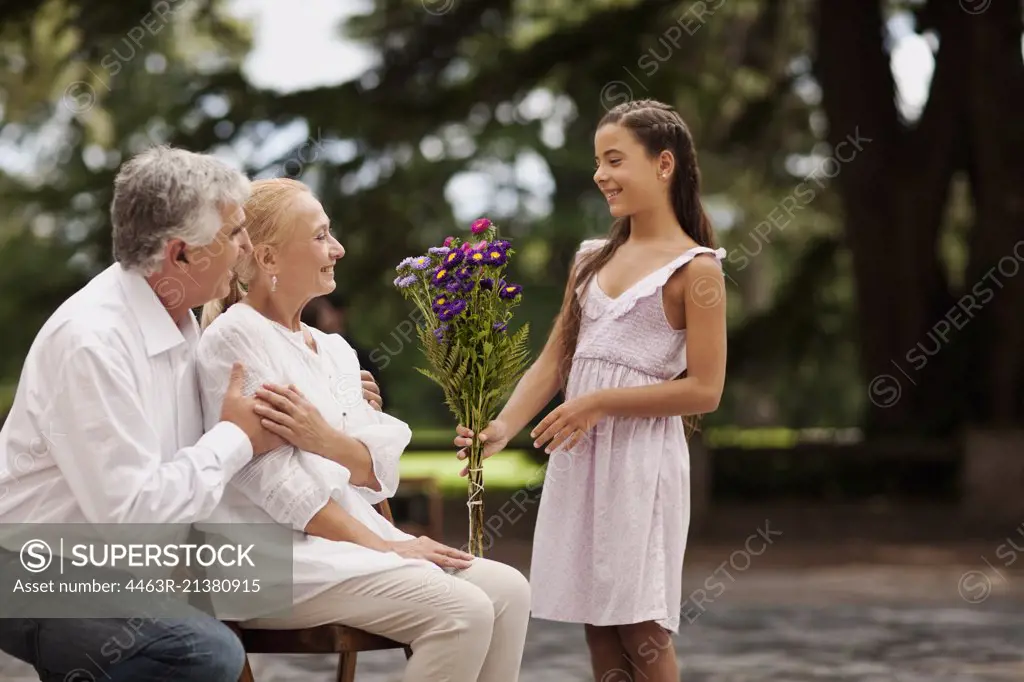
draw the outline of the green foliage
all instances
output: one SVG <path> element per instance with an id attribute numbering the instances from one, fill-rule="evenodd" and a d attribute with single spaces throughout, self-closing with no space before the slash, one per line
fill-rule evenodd
<path id="1" fill-rule="evenodd" d="M 514 359 L 538 353 L 561 302 L 569 262 L 581 239 L 606 233 L 611 220 L 592 180 L 594 125 L 616 96 L 653 97 L 675 105 L 693 132 L 699 151 L 703 190 L 728 256 L 730 366 L 722 406 L 705 420 L 706 431 L 718 425 L 845 426 L 859 422 L 866 396 L 857 361 L 862 335 L 854 305 L 854 276 L 842 238 L 842 209 L 827 179 L 781 228 L 770 216 L 802 180 L 790 162 L 821 151 L 824 129 L 812 66 L 815 2 L 707 2 L 713 13 L 679 0 L 525 1 L 479 0 L 455 2 L 443 16 L 426 13 L 422 2 L 375 0 L 343 30 L 375 54 L 375 65 L 350 82 L 285 93 L 257 88 L 242 73 L 251 33 L 216 0 L 177 1 L 172 19 L 158 31 L 146 30 L 153 0 L 19 2 L 3 7 L 0 140 L 14 157 L 32 159 L 31 172 L 0 172 L 0 246 L 5 267 L 0 298 L 0 326 L 8 330 L 0 354 L 0 382 L 14 383 L 34 332 L 57 305 L 110 261 L 109 201 L 113 174 L 127 156 L 158 141 L 226 155 L 255 177 L 292 174 L 314 187 L 349 254 L 338 268 L 338 290 L 349 296 L 348 333 L 379 367 L 392 412 L 416 427 L 441 423 L 463 405 L 446 402 L 442 384 L 463 371 L 463 364 L 426 376 L 415 367 L 432 347 L 432 326 L 409 324 L 409 311 L 390 291 L 394 253 L 420 253 L 452 230 L 455 180 L 467 172 L 486 176 L 491 183 L 482 212 L 498 218 L 520 253 L 506 273 L 531 293 L 515 314 L 525 329 L 502 337 L 511 345 L 466 358 L 466 376 L 497 352 Z M 959 219 L 943 245 L 952 272 L 964 269 L 967 222 Z M 93 105 L 81 111 L 64 97 L 74 82 L 86 83 L 96 95 Z M 266 142 L 285 128 L 299 131 L 294 144 L 267 155 Z M 550 180 L 550 193 L 526 187 L 537 175 Z M 138 45 L 126 41 L 142 26 L 146 31 Z M 734 254 L 753 255 L 742 266 Z M 48 148 L 40 140 L 60 138 Z"/>
<path id="2" fill-rule="evenodd" d="M 203 92 L 218 72 L 238 70 L 248 49 L 244 29 L 218 12 L 220 3 L 198 0 L 157 3 L 147 0 L 85 4 L 70 0 L 7 3 L 0 11 L 0 51 L 5 68 L 0 69 L 0 139 L 0 259 L 5 264 L 0 279 L 0 326 L 6 331 L 0 344 L 0 383 L 14 385 L 32 340 L 48 316 L 73 293 L 112 261 L 109 209 L 114 174 L 121 161 L 150 145 L 169 142 L 207 114 Z M 153 6 L 173 6 L 171 13 L 158 16 Z M 200 151 L 210 148 L 183 141 L 185 147 Z"/>
<path id="3" fill-rule="evenodd" d="M 723 198 L 737 218 L 724 240 L 734 250 L 793 183 L 781 159 L 810 149 L 817 140 L 806 124 L 811 108 L 793 93 L 794 61 L 807 47 L 806 3 L 724 3 L 693 32 L 670 42 L 690 7 L 674 0 L 578 2 L 457 2 L 444 16 L 426 14 L 422 3 L 377 0 L 343 29 L 377 55 L 380 61 L 355 81 L 289 93 L 256 89 L 241 72 L 251 30 L 228 15 L 224 1 L 174 2 L 170 21 L 152 23 L 152 1 L 95 2 L 52 0 L 44 4 L 19 2 L 4 10 L 3 132 L 22 156 L 33 156 L 35 133 L 61 119 L 66 137 L 53 157 L 41 156 L 34 177 L 0 173 L 0 195 L 5 215 L 0 232 L 30 235 L 3 253 L 7 272 L 0 323 L 8 330 L 1 379 L 14 382 L 31 338 L 47 315 L 90 276 L 110 262 L 110 227 L 105 213 L 118 163 L 150 143 L 168 142 L 199 151 L 216 151 L 238 160 L 253 177 L 293 173 L 313 186 L 350 254 L 338 270 L 338 289 L 350 296 L 349 333 L 380 366 L 383 384 L 402 388 L 390 394 L 390 410 L 415 426 L 442 422 L 448 409 L 440 385 L 416 372 L 422 337 L 408 328 L 408 310 L 387 296 L 392 254 L 421 252 L 452 230 L 452 179 L 465 172 L 483 172 L 496 182 L 485 212 L 500 220 L 520 254 L 507 273 L 531 292 L 516 317 L 535 332 L 523 343 L 536 355 L 559 308 L 571 256 L 583 238 L 605 233 L 611 220 L 592 182 L 593 127 L 609 102 L 602 100 L 605 85 L 621 79 L 636 97 L 654 96 L 677 105 L 698 139 L 706 195 Z M 759 353 L 774 359 L 791 345 L 782 338 L 775 347 L 760 349 L 728 377 L 762 398 L 777 396 L 787 380 L 781 369 L 766 372 Z M 829 210 L 822 209 L 776 238 L 761 258 L 785 274 L 801 256 L 804 233 Z M 750 300 L 771 287 L 750 268 L 730 293 L 730 332 L 739 332 L 758 307 Z M 507 170 L 528 159 L 552 180 L 551 196 L 535 196 Z M 285 126 L 305 130 L 305 136 L 270 158 L 246 154 Z M 96 96 L 91 108 L 75 111 L 63 95 L 75 81 L 85 82 Z M 713 420 L 750 421 L 746 404 L 724 406 Z M 853 342 L 836 334 L 820 351 L 822 363 Z M 39 221 L 58 226 L 53 235 L 31 230 Z M 857 412 L 838 409 L 836 419 L 849 423 Z M 792 418 L 788 403 L 777 410 L 779 422 Z M 350 144 L 352 152 L 340 156 L 331 149 Z"/>

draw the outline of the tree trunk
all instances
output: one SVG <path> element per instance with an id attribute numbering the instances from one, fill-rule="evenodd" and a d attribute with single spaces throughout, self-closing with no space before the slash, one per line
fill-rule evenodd
<path id="1" fill-rule="evenodd" d="M 971 144 L 970 167 L 976 218 L 970 237 L 970 255 L 965 281 L 967 287 L 974 287 L 978 304 L 983 304 L 972 323 L 971 335 L 969 420 L 993 427 L 1018 426 L 1024 414 L 1024 315 L 1021 308 L 1024 297 L 1024 242 L 1024 129 L 1020 127 L 1019 114 L 1024 108 L 1024 66 L 1021 59 L 1021 3 L 998 2 L 961 25 L 973 46 L 965 63 L 966 112 L 969 121 L 967 133 Z M 985 303 L 984 289 L 991 291 L 992 297 Z"/>
<path id="2" fill-rule="evenodd" d="M 871 401 L 866 425 L 870 433 L 950 433 L 972 418 L 984 423 L 1019 415 L 1024 323 L 1011 310 L 1012 293 L 1024 286 L 1024 279 L 1002 277 L 1005 295 L 965 298 L 977 281 L 1012 251 L 1021 234 L 1022 205 L 1013 189 L 1021 186 L 1021 136 L 1010 117 L 1021 105 L 1020 6 L 1009 2 L 979 15 L 965 15 L 956 3 L 932 1 L 927 10 L 941 39 L 928 104 L 914 128 L 902 124 L 895 105 L 896 94 L 887 53 L 883 46 L 884 27 L 880 3 L 860 0 L 829 0 L 818 5 L 816 72 L 823 89 L 822 101 L 829 123 L 829 140 L 841 163 L 835 178 L 844 208 L 847 244 L 852 254 L 860 323 L 862 368 Z M 938 253 L 938 243 L 953 174 L 965 166 L 970 171 L 978 207 L 964 292 L 951 293 Z M 854 158 L 840 154 L 839 145 L 858 133 L 867 140 Z M 1003 259 L 1004 271 L 1015 272 L 1024 262 Z M 1024 244 L 1017 250 L 1024 261 Z"/>

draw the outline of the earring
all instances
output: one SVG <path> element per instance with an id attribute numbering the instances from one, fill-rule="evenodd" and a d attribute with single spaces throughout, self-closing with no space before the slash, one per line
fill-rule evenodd
<path id="1" fill-rule="evenodd" d="M 272 287 L 271 291 L 274 292 L 276 291 L 277 283 L 278 279 L 276 275 L 272 275 Z"/>

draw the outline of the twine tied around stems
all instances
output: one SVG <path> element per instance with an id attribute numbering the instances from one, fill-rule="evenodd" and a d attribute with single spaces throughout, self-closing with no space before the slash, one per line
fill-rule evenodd
<path id="1" fill-rule="evenodd" d="M 484 549 L 483 542 L 483 527 L 484 523 L 483 514 L 484 505 L 483 496 L 484 489 L 483 480 L 483 445 L 478 438 L 474 438 L 470 451 L 468 471 L 469 485 L 469 493 L 467 503 L 467 509 L 470 533 L 469 552 L 475 556 L 483 556 Z M 486 423 L 485 419 L 475 418 L 471 419 L 473 431 L 476 431 L 478 426 L 481 422 Z"/>
<path id="2" fill-rule="evenodd" d="M 483 504 L 483 500 L 478 498 L 484 490 L 484 486 L 475 482 L 471 477 L 470 480 L 471 487 L 469 500 L 467 502 L 467 507 L 470 507 Z M 480 472 L 484 471 L 483 470 L 482 466 L 477 468 L 469 468 L 467 473 Z"/>

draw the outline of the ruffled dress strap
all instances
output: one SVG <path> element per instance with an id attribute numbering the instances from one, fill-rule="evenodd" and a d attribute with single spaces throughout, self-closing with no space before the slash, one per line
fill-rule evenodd
<path id="1" fill-rule="evenodd" d="M 697 246 L 688 250 L 661 268 L 655 271 L 639 282 L 617 299 L 609 299 L 609 306 L 605 309 L 603 314 L 618 318 L 632 310 L 639 301 L 656 293 L 663 287 L 674 272 L 693 260 L 696 256 L 707 253 L 714 254 L 720 266 L 726 255 L 725 248 L 714 249 L 703 246 Z"/>
<path id="2" fill-rule="evenodd" d="M 605 238 L 585 239 L 580 245 L 574 257 L 573 264 L 573 268 L 578 267 L 580 261 L 583 256 L 589 253 L 597 250 L 601 248 L 609 241 Z M 576 287 L 576 292 L 577 296 L 583 296 L 583 283 L 578 283 Z"/>
<path id="3" fill-rule="evenodd" d="M 577 265 L 582 257 L 590 252 L 595 251 L 603 247 L 607 244 L 608 240 L 603 238 L 585 240 L 581 243 L 574 258 L 574 266 Z"/>

